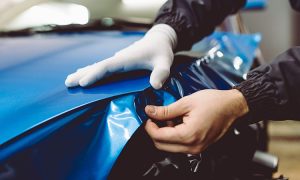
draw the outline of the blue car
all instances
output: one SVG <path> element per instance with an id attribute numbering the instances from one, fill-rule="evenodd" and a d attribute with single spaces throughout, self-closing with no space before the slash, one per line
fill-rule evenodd
<path id="1" fill-rule="evenodd" d="M 253 64 L 254 53 L 258 46 L 260 39 L 260 35 L 238 35 L 227 33 L 217 32 L 193 46 L 192 53 L 185 53 L 177 55 L 178 63 L 173 65 L 170 77 L 161 90 L 153 90 L 149 84 L 149 71 L 137 71 L 115 75 L 105 79 L 88 88 L 66 88 L 64 82 L 67 75 L 79 68 L 111 56 L 116 52 L 143 37 L 147 25 L 139 23 L 133 23 L 103 19 L 84 26 L 80 25 L 58 26 L 45 26 L 23 30 L 2 32 L 0 40 L 0 151 L 0 179 L 140 179 L 144 178 L 153 179 L 171 178 L 176 179 L 237 179 L 270 177 L 276 165 L 270 166 L 262 165 L 262 171 L 249 168 L 255 165 L 261 157 L 265 157 L 263 152 L 258 151 L 261 138 L 260 124 L 243 127 L 236 126 L 220 141 L 200 155 L 175 154 L 158 151 L 153 145 L 143 128 L 143 122 L 148 119 L 144 112 L 144 107 L 149 104 L 162 105 L 167 105 L 185 96 L 202 89 L 229 89 L 242 80 Z"/>

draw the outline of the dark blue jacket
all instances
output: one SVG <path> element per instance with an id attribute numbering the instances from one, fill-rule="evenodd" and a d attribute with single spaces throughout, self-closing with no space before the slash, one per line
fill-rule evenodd
<path id="1" fill-rule="evenodd" d="M 300 120 L 300 47 L 295 47 L 277 57 L 271 64 L 258 67 L 258 68 L 251 71 L 248 75 L 247 80 L 238 85 L 236 88 L 240 90 L 246 98 L 250 111 L 247 119 L 251 119 L 251 122 L 267 119 L 279 120 L 290 119 Z M 155 21 L 157 23 L 164 23 L 169 25 L 175 29 L 178 37 L 178 45 L 177 50 L 189 49 L 193 43 L 212 33 L 216 26 L 220 24 L 228 15 L 235 13 L 245 5 L 246 0 L 169 0 L 162 7 Z M 300 0 L 290 0 L 291 6 L 296 10 L 300 11 Z"/>

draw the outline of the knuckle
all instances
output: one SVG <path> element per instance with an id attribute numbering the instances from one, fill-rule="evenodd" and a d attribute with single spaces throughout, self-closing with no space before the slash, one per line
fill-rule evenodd
<path id="1" fill-rule="evenodd" d="M 193 144 L 197 144 L 198 142 L 198 138 L 196 136 L 192 136 L 194 137 L 191 137 L 191 143 Z"/>
<path id="2" fill-rule="evenodd" d="M 195 155 L 200 153 L 201 152 L 201 148 L 200 148 L 196 146 L 196 147 L 191 148 L 189 151 L 190 154 L 194 154 Z"/>
<path id="3" fill-rule="evenodd" d="M 183 143 L 186 145 L 192 145 L 196 144 L 197 140 L 197 139 L 194 135 L 189 133 L 190 132 L 182 131 L 178 131 L 178 135 L 182 142 Z"/>
<path id="4" fill-rule="evenodd" d="M 181 139 L 181 143 L 184 145 L 185 145 L 189 146 L 194 144 L 194 140 L 193 139 L 188 137 L 185 135 L 180 134 L 179 137 Z"/>
<path id="5" fill-rule="evenodd" d="M 154 145 L 157 149 L 162 150 L 163 150 L 162 146 L 158 143 L 154 141 Z"/>
<path id="6" fill-rule="evenodd" d="M 168 117 L 170 112 L 169 111 L 169 107 L 167 106 L 163 108 L 163 115 L 164 117 Z"/>
<path id="7" fill-rule="evenodd" d="M 158 139 L 154 134 L 150 134 L 151 139 L 153 140 L 154 144 L 157 143 Z"/>
<path id="8" fill-rule="evenodd" d="M 152 140 L 154 144 L 156 143 L 157 139 L 154 134 L 150 131 L 146 129 L 146 131 Z"/>
<path id="9" fill-rule="evenodd" d="M 155 113 L 155 115 L 160 117 L 164 118 L 168 117 L 169 113 L 169 109 L 168 106 L 164 106 L 160 107 L 155 107 L 155 111 L 158 113 Z"/>
<path id="10" fill-rule="evenodd" d="M 192 137 L 188 137 L 185 142 L 187 143 L 185 144 L 192 145 L 193 145 L 197 143 L 197 138 L 194 136 L 190 136 Z"/>

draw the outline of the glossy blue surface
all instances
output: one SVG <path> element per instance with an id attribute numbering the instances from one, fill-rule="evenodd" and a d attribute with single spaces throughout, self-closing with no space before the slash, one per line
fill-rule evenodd
<path id="1" fill-rule="evenodd" d="M 79 68 L 109 57 L 114 54 L 117 50 L 122 49 L 143 36 L 143 33 L 135 32 L 130 33 L 114 32 L 101 32 L 97 33 L 92 33 L 49 35 L 35 36 L 16 38 L 0 38 L 0 102 L 1 106 L 0 111 L 0 145 L 8 140 L 57 115 L 74 108 L 98 100 L 120 94 L 141 90 L 148 87 L 148 76 L 131 78 L 124 81 L 120 81 L 116 83 L 110 83 L 92 88 L 86 89 L 79 88 L 71 89 L 67 89 L 64 84 L 66 76 Z"/>
<path id="2" fill-rule="evenodd" d="M 90 104 L 56 117 L 39 126 L 38 128 L 34 128 L 26 133 L 1 147 L 0 160 L 0 168 L 3 160 L 7 160 L 4 164 L 7 164 L 13 168 L 12 179 L 49 179 L 68 179 L 72 180 L 93 179 L 105 179 L 116 159 L 127 142 L 134 132 L 140 125 L 142 121 L 135 112 L 134 101 L 136 97 L 136 93 L 132 93 L 121 97 L 117 97 L 96 102 Z M 6 157 L 11 157 L 8 161 Z M 0 179 L 2 177 L 0 171 Z"/>
<path id="3" fill-rule="evenodd" d="M 249 71 L 255 57 L 255 52 L 262 38 L 259 33 L 253 34 L 237 34 L 225 32 L 214 32 L 212 35 L 205 38 L 201 41 L 193 45 L 192 51 L 201 52 L 199 53 L 207 52 L 208 56 L 213 58 L 217 57 L 222 59 L 222 61 L 215 61 L 219 63 L 225 63 L 220 67 L 225 68 L 230 68 L 226 70 L 229 72 L 233 72 L 239 75 L 239 76 L 243 76 Z M 228 66 L 224 64 L 229 63 Z M 223 59 L 228 59 L 227 61 Z"/>
<path id="4" fill-rule="evenodd" d="M 73 72 L 77 69 L 111 56 L 117 51 L 127 46 L 138 39 L 142 37 L 144 33 L 138 32 L 116 32 L 79 33 L 40 35 L 16 38 L 0 38 L 0 102 L 1 106 L 0 111 L 0 145 L 45 121 L 65 112 L 91 102 L 102 99 L 121 94 L 139 91 L 144 89 L 149 86 L 147 75 L 129 76 L 122 80 L 113 81 L 91 88 L 75 88 L 69 89 L 65 87 L 64 82 L 67 75 Z M 205 51 L 215 46 L 235 56 L 241 56 L 248 70 L 252 62 L 254 51 L 260 40 L 260 35 L 239 35 L 219 33 L 217 32 L 204 40 L 205 47 L 200 50 Z"/>
<path id="5" fill-rule="evenodd" d="M 126 79 L 120 79 L 116 81 L 109 81 L 104 84 L 87 89 L 78 88 L 72 89 L 65 88 L 64 83 L 65 76 L 77 68 L 92 63 L 92 60 L 82 61 L 86 57 L 98 59 L 102 55 L 98 51 L 99 47 L 106 50 L 106 55 L 110 57 L 116 49 L 124 47 L 119 44 L 115 46 L 109 43 L 117 44 L 122 41 L 125 45 L 141 37 L 142 33 L 129 33 L 111 32 L 109 33 L 92 33 L 36 36 L 27 38 L 3 39 L 0 53 L 1 57 L 1 103 L 5 105 L 1 109 L 0 130 L 1 134 L 0 155 L 0 168 L 8 167 L 12 170 L 10 179 L 73 179 L 105 179 L 118 156 L 131 136 L 147 117 L 144 112 L 144 107 L 148 104 L 167 105 L 182 97 L 202 89 L 212 88 L 219 89 L 227 89 L 241 80 L 241 75 L 251 66 L 254 50 L 258 47 L 259 40 L 256 36 L 216 33 L 206 39 L 193 50 L 200 50 L 205 56 L 197 60 L 192 58 L 176 56 L 176 62 L 172 68 L 170 77 L 165 84 L 162 90 L 157 91 L 150 88 L 142 90 L 148 86 L 148 75 L 135 74 L 134 78 L 126 74 Z M 240 69 L 234 66 L 236 57 L 241 59 Z M 4 174 L 0 170 L 0 177 Z M 17 53 L 12 53 L 12 48 Z M 39 51 L 35 51 L 44 45 Z"/>
<path id="6" fill-rule="evenodd" d="M 246 9 L 261 9 L 266 8 L 268 2 L 267 1 L 269 0 L 247 0 L 247 2 L 245 8 Z"/>

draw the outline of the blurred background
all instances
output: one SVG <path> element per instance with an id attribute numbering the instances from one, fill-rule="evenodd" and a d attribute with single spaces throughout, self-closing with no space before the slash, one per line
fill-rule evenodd
<path id="1" fill-rule="evenodd" d="M 85 24 L 92 20 L 95 20 L 107 17 L 122 19 L 129 21 L 143 23 L 151 23 L 155 17 L 156 13 L 165 0 L 50 0 L 0 0 L 0 31 L 7 31 L 52 24 L 58 25 L 79 24 Z M 288 1 L 276 0 L 270 0 L 266 8 L 257 10 L 247 10 L 243 11 L 241 16 L 244 24 L 251 32 L 258 32 L 262 34 L 262 38 L 261 48 L 263 56 L 266 62 L 270 61 L 279 54 L 292 46 L 298 45 L 300 41 L 299 30 L 300 15 L 291 9 Z M 300 123 L 293 121 L 285 121 L 283 122 L 270 122 L 268 131 L 270 135 L 269 151 L 280 158 L 279 170 L 278 174 L 283 174 L 291 179 L 300 179 Z"/>
<path id="2" fill-rule="evenodd" d="M 79 0 L 0 0 L 0 30 L 9 30 L 20 29 L 28 27 L 37 26 L 48 24 L 56 24 L 61 25 L 74 24 L 86 24 L 89 20 L 93 19 L 93 20 L 105 17 L 110 17 L 128 20 L 136 22 L 148 23 L 152 22 L 159 8 L 166 0 Z M 284 51 L 289 47 L 296 45 L 300 41 L 300 37 L 298 37 L 299 27 L 297 26 L 300 16 L 299 14 L 291 9 L 288 1 L 276 0 L 268 1 L 268 4 L 266 8 L 262 10 L 249 10 L 243 11 L 242 16 L 244 23 L 251 32 L 258 32 L 262 33 L 263 37 L 261 48 L 266 61 L 270 61 L 280 53 Z"/>
<path id="3" fill-rule="evenodd" d="M 261 49 L 265 60 L 268 62 L 270 61 L 290 47 L 299 45 L 300 40 L 299 31 L 300 14 L 297 12 L 291 9 L 288 1 L 274 0 L 269 1 L 266 9 L 258 11 L 247 11 L 242 13 L 243 20 L 250 32 L 260 32 L 263 36 L 261 45 Z M 270 153 L 274 154 L 279 157 L 279 169 L 277 174 L 283 174 L 293 180 L 300 179 L 300 122 L 294 121 L 284 121 L 280 122 L 270 121 L 268 128 L 269 136 L 270 134 L 269 149 Z"/>

